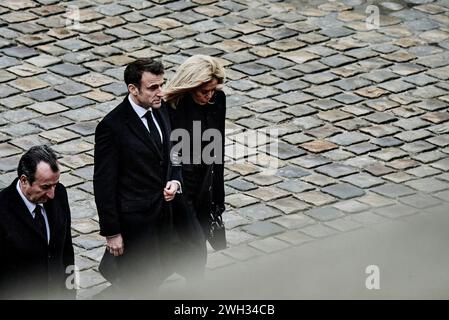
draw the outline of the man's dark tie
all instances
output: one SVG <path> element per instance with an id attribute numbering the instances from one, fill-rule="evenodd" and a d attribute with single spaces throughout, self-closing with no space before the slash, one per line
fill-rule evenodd
<path id="1" fill-rule="evenodd" d="M 150 109 L 145 115 L 148 125 L 151 137 L 156 143 L 159 149 L 162 150 L 162 146 L 161 137 L 154 121 L 152 116 L 152 112 Z"/>
<path id="2" fill-rule="evenodd" d="M 34 220 L 38 228 L 41 233 L 45 238 L 48 243 L 46 224 L 45 223 L 45 219 L 42 212 L 41 207 L 40 205 L 36 205 L 36 207 L 34 211 L 35 215 Z"/>

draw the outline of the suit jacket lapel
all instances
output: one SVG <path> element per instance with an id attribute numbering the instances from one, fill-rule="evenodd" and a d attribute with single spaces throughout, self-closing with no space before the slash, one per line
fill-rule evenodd
<path id="1" fill-rule="evenodd" d="M 127 124 L 131 131 L 151 149 L 152 149 L 158 154 L 161 159 L 162 155 L 160 150 L 157 146 L 155 141 L 151 137 L 148 131 L 145 127 L 143 123 L 136 113 L 135 113 L 130 104 L 127 97 L 126 97 L 124 102 L 127 114 Z"/>
<path id="2" fill-rule="evenodd" d="M 163 144 L 164 154 L 167 156 L 165 157 L 169 156 L 170 144 L 170 138 L 169 134 L 170 130 L 170 124 L 168 118 L 167 118 L 165 113 L 160 110 L 162 109 L 154 109 L 154 113 L 158 122 L 160 126 L 163 137 Z"/>
<path id="3" fill-rule="evenodd" d="M 40 238 L 45 241 L 44 237 L 38 229 L 32 216 L 19 194 L 16 189 L 17 179 L 15 179 L 13 183 L 8 187 L 9 189 L 11 200 L 10 207 L 13 212 L 17 212 L 17 218 L 25 225 L 35 233 Z"/>
<path id="4" fill-rule="evenodd" d="M 57 242 L 55 242 L 57 235 L 56 231 L 60 231 L 60 225 L 61 225 L 59 217 L 60 217 L 56 211 L 56 209 L 55 200 L 49 200 L 48 202 L 44 204 L 44 206 L 46 213 L 50 231 L 50 241 L 49 243 L 50 247 L 54 247 L 52 246 Z"/>

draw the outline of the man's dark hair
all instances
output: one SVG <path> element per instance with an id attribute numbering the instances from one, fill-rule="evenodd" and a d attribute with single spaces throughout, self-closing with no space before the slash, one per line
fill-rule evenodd
<path id="1" fill-rule="evenodd" d="M 162 63 L 158 61 L 154 60 L 150 58 L 142 58 L 134 61 L 128 64 L 124 72 L 124 78 L 126 85 L 132 84 L 136 85 L 139 90 L 140 90 L 142 74 L 145 72 L 149 72 L 155 75 L 160 75 L 164 73 L 164 68 Z"/>
<path id="2" fill-rule="evenodd" d="M 19 179 L 22 175 L 26 176 L 31 185 L 35 180 L 35 175 L 38 164 L 42 161 L 48 164 L 53 172 L 57 172 L 59 171 L 56 154 L 54 152 L 49 146 L 45 145 L 41 145 L 39 146 L 35 146 L 29 149 L 20 159 L 17 171 Z"/>

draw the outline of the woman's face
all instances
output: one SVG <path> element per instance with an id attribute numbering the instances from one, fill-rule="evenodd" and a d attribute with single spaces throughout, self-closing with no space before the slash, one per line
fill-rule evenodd
<path id="1" fill-rule="evenodd" d="M 210 101 L 214 95 L 216 89 L 218 85 L 218 80 L 214 78 L 210 81 L 194 89 L 192 93 L 193 100 L 198 104 L 201 105 L 205 105 L 210 102 Z"/>

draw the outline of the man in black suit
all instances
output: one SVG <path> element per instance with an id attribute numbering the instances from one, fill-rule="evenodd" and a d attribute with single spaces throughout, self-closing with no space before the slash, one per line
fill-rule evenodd
<path id="1" fill-rule="evenodd" d="M 32 148 L 21 157 L 18 167 L 18 176 L 11 185 L 0 192 L 0 298 L 5 299 L 60 299 L 75 298 L 74 283 L 70 281 L 74 268 L 74 255 L 71 236 L 71 218 L 66 189 L 59 181 L 60 173 L 55 153 L 47 146 L 37 146 Z"/>
<path id="2" fill-rule="evenodd" d="M 100 225 L 100 234 L 107 238 L 107 250 L 103 257 L 100 270 L 112 284 L 111 291 L 120 296 L 132 298 L 151 297 L 158 287 L 171 273 L 168 260 L 169 248 L 172 240 L 172 220 L 170 203 L 180 188 L 181 174 L 180 166 L 174 166 L 170 158 L 170 124 L 166 108 L 162 100 L 162 86 L 164 82 L 164 68 L 160 62 L 149 59 L 139 59 L 126 66 L 124 77 L 129 93 L 122 102 L 108 114 L 97 126 L 95 136 L 94 190 Z"/>

